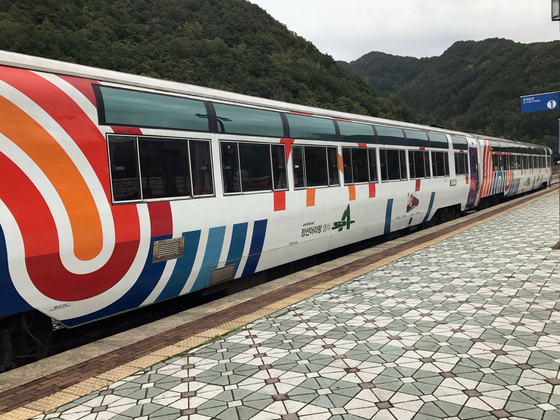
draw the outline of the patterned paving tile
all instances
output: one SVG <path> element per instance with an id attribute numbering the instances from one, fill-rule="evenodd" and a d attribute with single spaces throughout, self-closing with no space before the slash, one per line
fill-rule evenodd
<path id="1" fill-rule="evenodd" d="M 460 234 L 237 330 L 220 341 L 200 347 L 181 357 L 175 357 L 35 419 L 101 420 L 250 419 L 318 420 L 323 419 L 348 420 L 369 419 L 419 420 L 436 419 L 521 419 L 560 420 L 560 252 L 549 249 L 558 240 L 557 196 L 551 196 Z"/>

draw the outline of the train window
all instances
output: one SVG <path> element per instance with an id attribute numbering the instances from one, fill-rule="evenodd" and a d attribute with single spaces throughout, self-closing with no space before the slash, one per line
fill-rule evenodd
<path id="1" fill-rule="evenodd" d="M 448 143 L 447 136 L 443 134 L 437 133 L 429 133 L 430 145 L 431 148 L 443 148 L 447 149 L 448 147 Z"/>
<path id="2" fill-rule="evenodd" d="M 306 181 L 304 165 L 304 152 L 302 146 L 294 146 L 292 149 L 292 156 L 294 175 L 294 182 L 296 188 L 301 188 L 306 187 Z"/>
<path id="3" fill-rule="evenodd" d="M 337 121 L 340 131 L 340 140 L 345 142 L 362 143 L 372 144 L 375 143 L 375 134 L 373 126 L 369 125 L 350 122 L 344 121 Z"/>
<path id="4" fill-rule="evenodd" d="M 495 154 L 492 155 L 493 171 L 499 171 L 500 169 L 500 165 L 499 160 L 500 156 Z"/>
<path id="5" fill-rule="evenodd" d="M 209 142 L 205 141 L 201 141 L 189 140 L 190 151 L 191 169 L 193 188 L 193 196 L 210 195 L 214 193 L 212 173 L 210 147 Z"/>
<path id="6" fill-rule="evenodd" d="M 354 183 L 369 182 L 368 161 L 368 154 L 366 148 L 353 148 L 352 151 L 352 159 L 353 179 Z"/>
<path id="7" fill-rule="evenodd" d="M 448 154 L 445 152 L 432 152 L 432 171 L 434 177 L 438 177 L 449 176 L 449 167 Z"/>
<path id="8" fill-rule="evenodd" d="M 216 113 L 218 129 L 218 132 L 223 133 L 253 135 L 275 137 L 280 138 L 284 136 L 284 132 L 282 120 L 280 114 L 276 112 L 224 104 L 214 103 L 213 105 Z"/>
<path id="9" fill-rule="evenodd" d="M 336 148 L 331 148 L 315 146 L 294 146 L 292 150 L 295 184 L 295 188 L 327 186 L 335 186 L 340 184 L 338 173 L 338 156 Z"/>
<path id="10" fill-rule="evenodd" d="M 344 172 L 345 184 L 362 183 L 369 182 L 370 177 L 369 172 L 368 149 L 364 148 L 343 148 L 343 156 Z"/>
<path id="11" fill-rule="evenodd" d="M 325 147 L 317 147 L 305 146 L 305 164 L 307 184 L 308 187 L 326 186 L 329 184 L 328 175 L 327 155 L 327 151 Z"/>
<path id="12" fill-rule="evenodd" d="M 136 137 L 109 136 L 108 141 L 111 166 L 112 192 L 114 201 L 128 201 L 141 199 L 138 165 L 138 159 L 136 141 Z"/>
<path id="13" fill-rule="evenodd" d="M 241 187 L 239 175 L 239 157 L 237 143 L 229 142 L 223 142 L 221 145 L 221 160 L 222 164 L 223 186 L 224 193 L 230 193 L 241 192 Z"/>
<path id="14" fill-rule="evenodd" d="M 456 152 L 454 155 L 455 159 L 455 169 L 456 175 L 463 175 L 468 174 L 468 154 L 466 153 L 460 153 Z"/>
<path id="15" fill-rule="evenodd" d="M 451 136 L 453 145 L 453 149 L 457 150 L 461 150 L 468 151 L 468 143 L 466 138 L 461 136 Z"/>
<path id="16" fill-rule="evenodd" d="M 286 114 L 288 120 L 290 133 L 291 138 L 318 140 L 336 141 L 336 132 L 333 120 L 324 118 L 320 118 L 295 114 Z"/>
<path id="17" fill-rule="evenodd" d="M 429 163 L 429 153 L 424 151 L 409 151 L 409 169 L 411 178 L 430 178 Z"/>
<path id="18" fill-rule="evenodd" d="M 146 138 L 139 138 L 138 144 L 140 157 L 140 164 L 143 199 L 182 197 L 191 195 L 190 169 L 187 142 L 186 140 L 177 140 Z"/>
<path id="19" fill-rule="evenodd" d="M 334 186 L 340 185 L 339 173 L 338 162 L 338 154 L 336 148 L 328 148 L 327 151 L 328 155 L 329 175 L 329 185 Z"/>
<path id="20" fill-rule="evenodd" d="M 405 151 L 393 150 L 386 150 L 382 149 L 384 150 L 380 150 L 380 157 L 381 177 L 382 181 L 406 179 L 406 158 Z"/>
<path id="21" fill-rule="evenodd" d="M 511 155 L 511 169 L 515 170 L 520 169 L 521 169 L 520 156 L 518 155 Z"/>
<path id="22" fill-rule="evenodd" d="M 511 168 L 510 155 L 503 155 L 503 158 L 504 170 L 510 170 Z"/>
<path id="23" fill-rule="evenodd" d="M 275 190 L 287 189 L 286 161 L 285 154 L 285 149 L 284 145 L 272 145 L 271 148 L 272 156 L 272 160 L 273 178 L 274 184 L 273 186 Z"/>
<path id="24" fill-rule="evenodd" d="M 242 191 L 244 192 L 272 190 L 271 164 L 270 159 L 270 148 L 267 144 L 239 143 L 240 168 Z"/>
<path id="25" fill-rule="evenodd" d="M 379 144 L 394 145 L 400 145 L 404 146 L 406 143 L 405 137 L 402 129 L 397 128 L 393 127 L 379 126 L 375 126 L 376 131 Z"/>
<path id="26" fill-rule="evenodd" d="M 419 131 L 415 130 L 404 130 L 407 139 L 406 141 L 408 146 L 424 147 L 428 147 L 429 143 L 428 136 L 426 132 Z"/>
<path id="27" fill-rule="evenodd" d="M 368 149 L 369 167 L 370 182 L 378 182 L 377 164 L 376 149 L 371 148 L 373 149 Z"/>
<path id="28" fill-rule="evenodd" d="M 195 100 L 173 96 L 102 86 L 95 87 L 101 93 L 97 95 L 100 124 L 133 127 L 146 127 L 209 132 L 208 113 L 203 102 Z"/>

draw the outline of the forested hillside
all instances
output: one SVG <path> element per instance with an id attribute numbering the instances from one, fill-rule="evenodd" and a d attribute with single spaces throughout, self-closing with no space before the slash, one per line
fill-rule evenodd
<path id="1" fill-rule="evenodd" d="M 0 1 L 0 49 L 40 56 L 126 72 L 168 79 L 268 98 L 296 103 L 419 123 L 422 118 L 417 111 L 382 95 L 374 88 L 337 65 L 331 57 L 321 53 L 313 45 L 289 30 L 257 6 L 243 0 L 18 0 Z"/>
<path id="2" fill-rule="evenodd" d="M 350 63 L 342 61 L 338 62 L 341 66 L 358 75 L 382 92 L 391 93 L 405 86 L 417 77 L 435 58 L 428 58 L 402 57 L 375 51 L 369 53 Z"/>
<path id="3" fill-rule="evenodd" d="M 443 125 L 469 132 L 475 132 L 544 144 L 556 151 L 559 111 L 540 112 L 529 114 L 520 114 L 520 96 L 547 92 L 560 91 L 560 42 L 524 44 L 502 39 L 488 39 L 480 42 L 470 41 L 456 42 L 442 56 L 431 59 L 423 71 L 407 84 L 389 91 L 393 97 L 402 99 L 409 105 L 440 119 Z M 381 66 L 375 65 L 368 69 L 352 70 L 360 75 L 368 71 L 380 79 L 389 79 L 392 75 L 384 75 Z"/>

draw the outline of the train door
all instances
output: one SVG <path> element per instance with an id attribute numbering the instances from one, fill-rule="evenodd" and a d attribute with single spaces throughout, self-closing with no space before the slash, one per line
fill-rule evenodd
<path id="1" fill-rule="evenodd" d="M 478 194 L 480 190 L 479 170 L 478 157 L 478 150 L 476 147 L 472 147 L 469 143 L 469 151 L 468 149 L 469 157 L 470 176 L 470 180 L 469 193 L 467 203 L 465 209 L 467 210 L 472 209 L 475 205 Z"/>

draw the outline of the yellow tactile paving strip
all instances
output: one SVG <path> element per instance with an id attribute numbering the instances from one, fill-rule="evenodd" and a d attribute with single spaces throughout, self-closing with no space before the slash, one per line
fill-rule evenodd
<path id="1" fill-rule="evenodd" d="M 288 297 L 277 301 L 252 312 L 203 331 L 192 336 L 133 360 L 71 386 L 1 415 L 0 420 L 24 420 L 57 408 L 72 401 L 127 377 L 137 372 L 169 358 L 197 347 L 210 340 L 288 307 L 317 294 L 391 263 L 418 251 L 428 247 L 529 204 L 546 196 L 556 193 L 555 189 L 499 210 L 479 220 L 475 220 L 453 229 L 439 227 L 435 229 L 450 231 L 440 234 L 434 239 L 426 241 L 364 266 L 355 269 L 348 273 L 311 286 Z M 455 223 L 463 221 L 460 219 Z"/>

